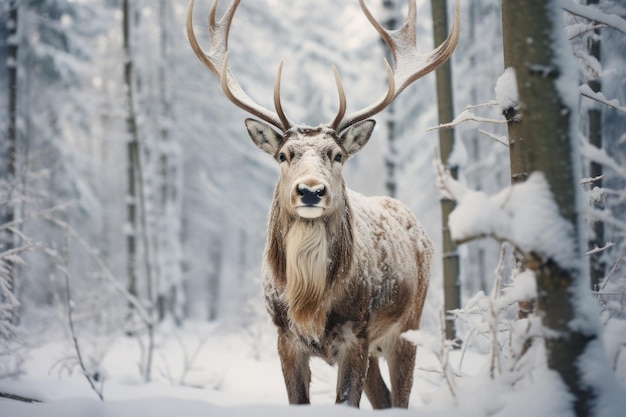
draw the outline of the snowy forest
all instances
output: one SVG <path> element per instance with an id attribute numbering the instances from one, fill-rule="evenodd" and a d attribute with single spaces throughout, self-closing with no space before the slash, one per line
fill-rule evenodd
<path id="1" fill-rule="evenodd" d="M 3 0 L 0 4 L 0 366 L 0 417 L 30 416 L 243 415 L 349 415 L 374 412 L 364 396 L 360 411 L 335 405 L 336 369 L 317 359 L 312 361 L 311 407 L 289 408 L 276 347 L 276 331 L 264 306 L 261 272 L 269 209 L 280 168 L 250 141 L 243 121 L 250 116 L 227 100 L 218 81 L 193 54 L 185 30 L 188 0 Z M 422 224 L 436 247 L 421 328 L 404 336 L 418 347 L 409 410 L 393 410 L 389 415 L 510 416 L 617 416 L 626 408 L 626 5 L 623 0 L 460 0 L 460 41 L 448 63 L 410 85 L 377 119 L 372 139 L 342 168 L 347 187 L 366 195 L 387 195 L 403 201 Z M 331 121 L 339 106 L 332 66 L 342 75 L 349 110 L 364 108 L 386 93 L 387 81 L 383 58 L 391 56 L 356 0 L 242 0 L 233 21 L 229 41 L 229 68 L 252 99 L 271 109 L 276 68 L 283 59 L 282 104 L 293 121 L 314 126 Z M 417 0 L 417 50 L 429 53 L 446 38 L 454 15 L 455 0 Z M 365 0 L 375 17 L 387 28 L 396 29 L 407 16 L 408 0 Z M 198 42 L 207 51 L 211 43 L 206 23 L 212 0 L 196 0 L 192 18 Z M 216 14 L 221 17 L 231 1 L 221 0 Z"/>

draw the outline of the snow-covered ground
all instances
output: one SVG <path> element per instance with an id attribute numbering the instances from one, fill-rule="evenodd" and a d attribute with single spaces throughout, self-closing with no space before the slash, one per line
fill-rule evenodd
<path id="1" fill-rule="evenodd" d="M 364 396 L 360 410 L 334 405 L 335 369 L 318 360 L 312 362 L 311 406 L 288 407 L 271 326 L 260 324 L 259 328 L 235 331 L 206 323 L 190 323 L 179 329 L 169 325 L 159 331 L 152 382 L 146 384 L 141 378 L 138 366 L 141 350 L 133 338 L 121 337 L 112 341 L 109 347 L 105 341 L 95 342 L 84 341 L 83 355 L 88 358 L 98 352 L 105 352 L 99 369 L 105 381 L 103 386 L 104 402 L 100 401 L 76 366 L 72 346 L 59 335 L 54 342 L 46 335 L 47 342 L 29 352 L 24 365 L 24 375 L 16 380 L 0 379 L 0 391 L 44 401 L 36 405 L 0 398 L 0 417 L 77 416 L 121 417 L 152 416 L 226 416 L 340 416 L 371 415 L 380 411 L 373 411 Z M 452 397 L 441 372 L 441 365 L 437 355 L 419 347 L 410 410 L 383 410 L 385 416 L 419 415 L 424 416 L 520 416 L 525 415 L 568 416 L 564 393 L 554 375 L 539 368 L 530 379 L 520 382 L 495 381 L 489 377 L 487 356 L 471 351 L 451 351 L 449 362 L 454 370 L 456 397 Z"/>
<path id="2" fill-rule="evenodd" d="M 106 342 L 100 341 L 97 347 L 83 340 L 85 357 L 99 350 L 106 351 L 100 367 L 104 378 L 103 393 L 105 401 L 101 402 L 75 365 L 74 352 L 70 344 L 60 334 L 56 341 L 49 341 L 29 352 L 24 367 L 24 375 L 16 380 L 6 379 L 0 380 L 0 391 L 44 401 L 38 404 L 30 404 L 0 398 L 0 417 L 73 416 L 197 416 L 218 415 L 222 416 L 259 415 L 277 416 L 310 415 L 356 415 L 356 410 L 334 406 L 336 369 L 319 360 L 312 360 L 312 382 L 311 389 L 312 407 L 288 407 L 279 361 L 275 348 L 273 329 L 268 325 L 259 331 L 232 331 L 205 323 L 192 323 L 179 330 L 172 326 L 159 333 L 152 383 L 145 383 L 140 375 L 138 364 L 141 351 L 134 338 L 121 337 L 105 349 Z M 420 349 L 415 374 L 415 381 L 411 401 L 411 409 L 422 409 L 443 386 L 439 363 L 434 354 Z M 475 374 L 484 365 L 484 356 L 466 352 L 462 368 L 462 373 Z M 461 352 L 453 352 L 452 361 L 457 368 Z M 395 410 L 388 415 L 406 415 L 407 411 Z M 365 396 L 360 408 L 371 409 Z"/>

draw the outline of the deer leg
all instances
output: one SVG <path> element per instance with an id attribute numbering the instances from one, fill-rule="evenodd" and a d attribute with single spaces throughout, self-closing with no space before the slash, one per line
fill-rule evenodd
<path id="1" fill-rule="evenodd" d="M 412 386 L 416 351 L 416 347 L 409 342 L 399 337 L 398 341 L 386 357 L 389 366 L 391 386 L 391 400 L 393 408 L 408 408 L 409 399 Z"/>
<path id="2" fill-rule="evenodd" d="M 344 352 L 338 361 L 338 371 L 336 404 L 346 404 L 358 408 L 363 390 L 363 387 L 367 372 L 368 360 L 368 343 L 365 337 L 356 338 L 356 339 L 343 348 Z"/>
<path id="3" fill-rule="evenodd" d="M 288 398 L 290 404 L 310 404 L 309 393 L 309 389 L 311 377 L 309 362 L 309 355 L 296 347 L 290 339 L 281 331 L 279 331 L 278 340 L 278 350 Z"/>
<path id="4" fill-rule="evenodd" d="M 376 357 L 370 357 L 366 380 L 365 383 L 364 390 L 373 408 L 376 409 L 391 408 L 391 399 L 390 392 L 385 383 L 381 375 L 378 360 Z"/>

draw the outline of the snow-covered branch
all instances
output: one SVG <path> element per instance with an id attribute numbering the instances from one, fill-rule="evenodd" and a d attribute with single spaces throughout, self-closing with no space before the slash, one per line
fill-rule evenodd
<path id="1" fill-rule="evenodd" d="M 579 87 L 579 90 L 582 96 L 586 97 L 601 103 L 609 107 L 626 114 L 626 107 L 622 106 L 617 99 L 610 100 L 604 96 L 604 94 L 600 92 L 594 92 L 590 87 L 586 84 Z"/>
<path id="2" fill-rule="evenodd" d="M 592 161 L 605 166 L 615 171 L 619 175 L 626 180 L 626 168 L 624 167 L 613 158 L 607 154 L 604 149 L 600 149 L 592 145 L 586 141 L 581 141 L 581 152 L 584 157 Z"/>
<path id="3" fill-rule="evenodd" d="M 445 195 L 457 201 L 457 208 L 450 214 L 449 225 L 452 238 L 457 244 L 487 236 L 510 243 L 524 255 L 535 254 L 543 259 L 552 259 L 564 267 L 572 266 L 576 263 L 574 242 L 572 238 L 572 225 L 560 216 L 558 208 L 545 178 L 541 172 L 533 172 L 525 182 L 508 187 L 493 196 L 469 189 L 451 176 L 442 165 L 440 161 L 435 160 L 435 168 L 438 179 L 438 186 Z"/>
<path id="4" fill-rule="evenodd" d="M 469 121 L 473 121 L 482 123 L 501 124 L 505 124 L 508 122 L 503 119 L 495 119 L 487 118 L 475 115 L 474 113 L 467 109 L 463 111 L 451 122 L 432 127 L 427 129 L 426 132 L 438 129 L 449 128 L 453 127 L 465 122 Z"/>
<path id="5" fill-rule="evenodd" d="M 572 14 L 600 23 L 604 24 L 622 32 L 622 33 L 626 34 L 626 20 L 616 15 L 611 14 L 607 14 L 596 8 L 574 3 L 572 0 L 560 0 L 560 7 L 564 10 Z"/>
<path id="6" fill-rule="evenodd" d="M 588 256 L 594 254 L 599 253 L 605 250 L 615 246 L 616 244 L 612 242 L 610 242 L 601 247 L 596 247 L 586 252 L 585 255 Z"/>

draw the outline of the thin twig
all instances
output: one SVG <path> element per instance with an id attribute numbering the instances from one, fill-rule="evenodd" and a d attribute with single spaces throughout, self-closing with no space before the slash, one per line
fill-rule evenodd
<path id="1" fill-rule="evenodd" d="M 76 334 L 73 317 L 73 301 L 71 295 L 70 278 L 68 260 L 69 257 L 68 252 L 68 235 L 66 230 L 64 233 L 63 264 L 62 268 L 59 268 L 62 272 L 64 276 L 66 285 L 67 310 L 68 320 L 71 336 L 73 342 L 79 365 L 85 378 L 86 378 L 93 391 L 97 394 L 100 400 L 103 401 L 103 394 L 101 389 L 97 388 L 92 378 L 86 368 Z"/>
<path id="2" fill-rule="evenodd" d="M 585 253 L 585 256 L 587 256 L 601 252 L 612 247 L 616 245 L 615 243 L 611 242 L 610 242 L 605 245 L 606 246 L 601 247 L 597 247 L 590 250 Z"/>
<path id="3" fill-rule="evenodd" d="M 621 264 L 624 258 L 622 255 L 614 265 L 607 276 L 607 277 L 603 283 L 601 289 L 600 287 L 601 292 L 605 287 L 606 285 L 614 274 Z"/>
<path id="4" fill-rule="evenodd" d="M 622 113 L 626 114 L 626 107 L 621 106 L 616 100 L 610 100 L 604 96 L 601 92 L 595 92 L 587 85 L 582 85 L 579 89 L 582 96 L 591 99 L 607 106 Z"/>
<path id="5" fill-rule="evenodd" d="M 65 209 L 76 203 L 76 200 L 71 200 L 36 212 L 30 215 L 23 218 L 14 220 L 0 225 L 0 231 L 6 229 L 12 228 L 21 224 L 29 220 L 37 218 L 44 217 L 58 211 L 64 210 Z"/>
<path id="6" fill-rule="evenodd" d="M 491 133 L 481 129 L 479 129 L 478 132 L 492 139 L 496 142 L 508 148 L 509 146 L 509 144 L 501 139 L 501 137 L 499 137 Z"/>
<path id="7" fill-rule="evenodd" d="M 572 35 L 567 40 L 571 41 L 578 37 L 580 37 L 589 32 L 598 30 L 603 28 L 607 28 L 609 26 L 605 24 L 594 24 L 594 25 L 582 31 L 576 33 Z"/>
<path id="8" fill-rule="evenodd" d="M 446 345 L 445 320 L 443 310 L 441 310 L 439 315 L 440 321 L 441 346 L 441 350 L 438 355 L 441 366 L 442 366 L 443 376 L 449 389 L 451 394 L 456 404 L 457 399 L 456 388 L 454 378 L 454 373 L 450 367 L 448 355 L 448 348 Z"/>
<path id="9" fill-rule="evenodd" d="M 435 130 L 454 127 L 462 123 L 469 121 L 473 121 L 482 123 L 499 124 L 506 124 L 509 122 L 504 119 L 494 119 L 477 116 L 467 110 L 460 113 L 452 122 L 451 122 L 428 128 L 426 131 L 427 132 Z"/>
<path id="10" fill-rule="evenodd" d="M 580 181 L 580 184 L 583 185 L 587 185 L 592 184 L 605 178 L 606 175 L 605 174 L 590 178 L 585 178 Z"/>

